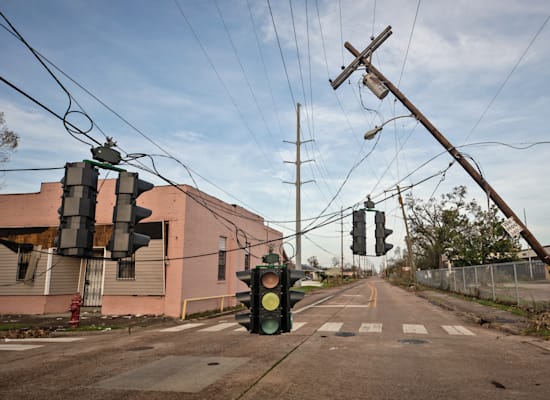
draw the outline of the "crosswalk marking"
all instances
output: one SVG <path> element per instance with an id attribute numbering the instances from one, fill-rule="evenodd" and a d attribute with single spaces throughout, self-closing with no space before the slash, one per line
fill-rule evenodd
<path id="1" fill-rule="evenodd" d="M 13 339 L 7 338 L 3 340 L 6 342 L 45 342 L 49 343 L 64 342 L 72 342 L 79 341 L 85 339 L 82 337 L 56 337 L 54 338 L 25 338 Z"/>
<path id="2" fill-rule="evenodd" d="M 247 332 L 246 328 L 242 326 L 237 326 L 238 322 L 223 322 L 215 325 L 205 326 L 205 323 L 189 323 L 159 330 L 162 332 L 177 332 L 202 327 L 196 332 L 218 332 L 229 329 L 235 332 Z M 441 325 L 441 327 L 447 334 L 455 336 L 463 335 L 464 336 L 475 336 L 476 334 L 463 326 L 459 325 Z M 375 322 L 361 323 L 358 333 L 382 333 L 383 329 L 383 323 Z M 429 333 L 426 327 L 421 324 L 402 324 L 402 331 L 406 334 L 414 334 L 425 335 Z M 344 322 L 326 322 L 317 329 L 318 332 L 339 332 L 344 326 Z M 43 342 L 54 341 L 69 341 L 80 340 L 84 338 L 46 338 L 42 339 L 19 339 L 19 340 Z M 305 326 L 309 322 L 295 321 L 291 332 L 295 332 Z M 17 341 L 14 339 L 7 339 L 4 341 Z"/>
<path id="3" fill-rule="evenodd" d="M 296 331 L 302 327 L 307 323 L 305 322 L 293 322 L 292 327 L 292 332 Z"/>
<path id="4" fill-rule="evenodd" d="M 324 324 L 318 329 L 318 331 L 323 332 L 337 332 L 340 330 L 343 325 L 343 323 L 335 322 L 328 322 Z"/>
<path id="5" fill-rule="evenodd" d="M 185 324 L 174 326 L 175 327 L 166 328 L 159 331 L 163 332 L 178 332 L 192 328 L 193 328 L 204 325 L 204 323 L 187 323 L 189 324 Z"/>
<path id="6" fill-rule="evenodd" d="M 461 335 L 474 336 L 475 334 L 466 328 L 462 326 L 454 325 L 456 326 L 444 325 L 442 327 L 448 334 L 453 335 Z"/>
<path id="7" fill-rule="evenodd" d="M 23 351 L 38 348 L 43 347 L 43 345 L 33 345 L 13 344 L 5 344 L 7 345 L 0 344 L 0 351 Z"/>
<path id="8" fill-rule="evenodd" d="M 235 322 L 233 323 L 221 323 L 199 330 L 199 332 L 214 332 L 223 330 L 229 328 L 238 324 L 239 323 Z"/>
<path id="9" fill-rule="evenodd" d="M 381 333 L 382 331 L 382 323 L 362 323 L 359 329 L 359 332 L 364 333 Z"/>
<path id="10" fill-rule="evenodd" d="M 423 334 L 428 334 L 428 332 L 424 325 L 416 324 L 403 324 L 403 333 Z"/>

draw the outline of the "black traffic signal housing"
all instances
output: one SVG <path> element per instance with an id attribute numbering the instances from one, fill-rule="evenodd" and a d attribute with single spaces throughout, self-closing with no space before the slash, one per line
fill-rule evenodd
<path id="1" fill-rule="evenodd" d="M 384 255 L 393 248 L 393 244 L 386 243 L 386 238 L 394 231 L 385 228 L 385 213 L 380 211 L 376 211 L 375 216 L 375 236 L 376 240 L 375 249 L 376 256 L 380 256 Z"/>
<path id="2" fill-rule="evenodd" d="M 148 217 L 152 214 L 152 210 L 137 206 L 136 201 L 137 197 L 141 194 L 152 189 L 155 185 L 139 179 L 138 173 L 121 171 L 116 183 L 116 203 L 113 212 L 113 231 L 108 245 L 108 249 L 111 253 L 111 259 L 118 259 L 131 256 L 136 250 L 149 244 L 150 238 L 149 236 L 135 232 L 135 228 L 138 222 L 143 219 Z"/>
<path id="3" fill-rule="evenodd" d="M 287 268 L 283 268 L 282 297 L 281 301 L 282 303 L 282 309 L 281 326 L 282 324 L 281 332 L 291 332 L 293 323 L 292 310 L 293 306 L 298 302 L 303 299 L 305 293 L 301 291 L 291 290 L 295 283 L 295 282 L 305 277 L 304 271 L 300 270 L 292 270 Z"/>
<path id="4" fill-rule="evenodd" d="M 352 249 L 352 253 L 356 255 L 366 255 L 366 227 L 365 210 L 357 210 L 353 212 L 352 218 L 353 226 L 351 233 L 352 237 L 352 245 L 350 248 Z"/>
<path id="5" fill-rule="evenodd" d="M 244 282 L 251 290 L 236 293 L 236 299 L 247 307 L 249 311 L 235 315 L 237 322 L 250 332 L 265 335 L 273 335 L 292 331 L 292 307 L 304 297 L 304 293 L 291 289 L 296 281 L 304 277 L 304 271 L 291 270 L 284 266 L 270 264 L 278 263 L 279 257 L 275 254 L 271 253 L 261 259 L 269 265 L 260 265 L 249 271 L 240 271 L 236 273 L 238 279 Z"/>
<path id="6" fill-rule="evenodd" d="M 235 293 L 236 300 L 244 304 L 249 309 L 248 312 L 237 314 L 235 316 L 236 321 L 247 329 L 250 333 L 258 333 L 257 315 L 254 315 L 254 311 L 258 309 L 258 305 L 257 303 L 258 297 L 255 293 L 255 287 L 257 287 L 258 270 L 252 269 L 253 270 L 238 271 L 236 274 L 237 278 L 245 283 L 250 289 L 249 291 L 239 292 Z"/>
<path id="7" fill-rule="evenodd" d="M 54 243 L 57 249 L 57 254 L 70 256 L 91 257 L 93 250 L 93 240 L 95 228 L 95 216 L 97 193 L 97 187 L 99 172 L 93 165 L 85 162 L 66 163 L 64 177 L 61 181 L 63 189 L 61 206 L 58 211 L 60 218 L 60 224 Z"/>

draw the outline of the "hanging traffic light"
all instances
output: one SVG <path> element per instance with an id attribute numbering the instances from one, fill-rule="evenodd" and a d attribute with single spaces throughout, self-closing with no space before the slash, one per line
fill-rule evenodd
<path id="1" fill-rule="evenodd" d="M 353 227 L 351 232 L 352 238 L 352 245 L 350 248 L 352 249 L 352 253 L 358 255 L 366 255 L 366 229 L 365 210 L 357 210 L 353 212 L 352 221 L 353 219 Z"/>
<path id="2" fill-rule="evenodd" d="M 258 333 L 257 321 L 258 321 L 257 315 L 253 315 L 258 308 L 257 301 L 258 297 L 255 295 L 254 290 L 257 286 L 258 270 L 254 269 L 253 270 L 243 271 L 238 271 L 236 274 L 237 278 L 245 283 L 251 290 L 243 292 L 238 292 L 235 294 L 236 300 L 244 304 L 249 310 L 245 313 L 236 314 L 235 318 L 238 323 L 246 328 L 250 333 Z"/>
<path id="3" fill-rule="evenodd" d="M 385 228 L 385 212 L 376 211 L 375 216 L 375 235 L 376 239 L 375 250 L 377 256 L 385 255 L 389 250 L 393 248 L 393 244 L 386 243 L 386 238 L 394 231 Z"/>
<path id="4" fill-rule="evenodd" d="M 292 317 L 292 307 L 298 302 L 303 299 L 305 293 L 301 291 L 291 290 L 297 280 L 304 278 L 305 274 L 303 270 L 291 270 L 284 267 L 282 275 L 283 282 L 282 283 L 282 318 L 281 316 L 282 324 L 281 332 L 290 332 L 292 329 L 293 318 Z"/>
<path id="5" fill-rule="evenodd" d="M 282 310 L 282 304 L 281 300 L 282 292 L 282 267 L 270 265 L 268 266 L 258 266 L 258 283 L 257 287 L 258 299 L 258 329 L 260 334 L 272 335 L 281 333 L 282 328 L 281 324 Z"/>
<path id="6" fill-rule="evenodd" d="M 116 183 L 116 202 L 113 213 L 113 231 L 108 246 L 112 259 L 118 259 L 131 256 L 136 250 L 149 244 L 150 238 L 149 236 L 135 232 L 135 227 L 139 221 L 150 216 L 153 211 L 136 205 L 136 200 L 139 195 L 152 189 L 154 185 L 148 182 L 138 179 L 138 174 L 130 172 L 121 171 Z"/>
<path id="7" fill-rule="evenodd" d="M 61 206 L 58 211 L 60 218 L 60 224 L 54 243 L 57 249 L 57 254 L 84 257 L 92 257 L 94 231 L 95 227 L 95 215 L 97 192 L 97 185 L 99 173 L 93 165 L 85 162 L 66 163 L 64 177 L 61 181 L 63 189 Z"/>

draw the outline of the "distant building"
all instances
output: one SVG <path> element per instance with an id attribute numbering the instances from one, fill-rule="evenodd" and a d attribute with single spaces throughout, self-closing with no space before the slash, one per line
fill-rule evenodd
<path id="1" fill-rule="evenodd" d="M 238 206 L 229 204 L 187 185 L 174 186 L 158 186 L 140 196 L 138 200 L 139 205 L 152 210 L 152 215 L 140 223 L 137 231 L 149 235 L 151 239 L 148 247 L 142 247 L 131 257 L 117 261 L 110 260 L 106 247 L 112 231 L 112 213 L 115 200 L 115 179 L 99 180 L 94 241 L 94 258 L 85 259 L 56 256 L 54 241 L 59 223 L 58 214 L 62 192 L 60 183 L 43 183 L 38 193 L 0 195 L 0 313 L 44 314 L 66 311 L 75 292 L 82 293 L 84 306 L 100 308 L 103 314 L 150 314 L 180 317 L 184 300 L 205 297 L 216 297 L 210 300 L 188 301 L 187 314 L 214 309 L 219 306 L 221 297 L 226 295 L 225 306 L 235 305 L 234 292 L 246 290 L 246 285 L 236 278 L 235 272 L 257 266 L 271 245 L 277 254 L 281 251 L 282 233 L 266 226 L 262 217 Z"/>

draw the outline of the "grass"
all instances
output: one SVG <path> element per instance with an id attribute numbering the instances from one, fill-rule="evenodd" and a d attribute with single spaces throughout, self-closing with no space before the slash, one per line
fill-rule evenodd
<path id="1" fill-rule="evenodd" d="M 4 331 L 15 330 L 19 329 L 28 328 L 28 325 L 22 324 L 0 324 L 0 331 Z"/>

